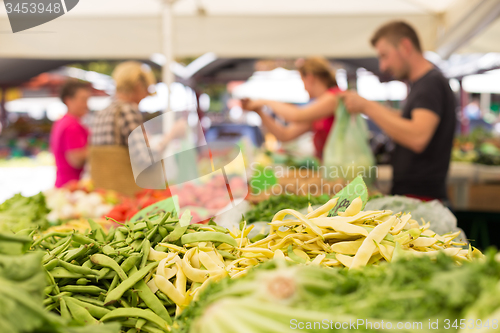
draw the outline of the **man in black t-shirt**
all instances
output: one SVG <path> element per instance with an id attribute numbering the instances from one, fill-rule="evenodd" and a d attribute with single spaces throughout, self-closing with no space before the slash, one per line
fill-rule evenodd
<path id="1" fill-rule="evenodd" d="M 405 80 L 409 81 L 410 91 L 402 113 L 387 108 L 378 103 L 369 101 L 350 91 L 343 93 L 343 100 L 350 113 L 364 113 L 378 125 L 397 145 L 392 159 L 393 171 L 393 183 L 392 194 L 407 195 L 427 200 L 434 199 L 447 200 L 446 179 L 448 171 L 456 121 L 455 98 L 450 88 L 448 80 L 430 63 L 423 56 L 419 40 L 415 30 L 405 22 L 391 22 L 381 27 L 375 34 L 371 41 L 378 54 L 380 70 L 388 73 L 398 80 Z"/>

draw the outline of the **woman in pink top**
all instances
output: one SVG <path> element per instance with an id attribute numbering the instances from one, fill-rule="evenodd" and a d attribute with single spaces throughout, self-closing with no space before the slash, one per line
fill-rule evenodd
<path id="1" fill-rule="evenodd" d="M 309 131 L 313 131 L 314 134 L 315 156 L 321 160 L 324 146 L 334 121 L 334 115 L 338 102 L 337 94 L 341 91 L 337 86 L 334 73 L 331 69 L 329 63 L 326 59 L 319 57 L 313 57 L 303 60 L 298 66 L 305 89 L 314 101 L 302 108 L 291 104 L 284 103 L 268 100 L 243 100 L 242 106 L 244 110 L 251 110 L 256 112 L 261 116 L 263 124 L 277 139 L 284 142 L 292 140 Z M 275 114 L 289 123 L 286 127 L 279 124 L 268 114 L 262 111 L 264 106 L 270 107 Z"/>
<path id="2" fill-rule="evenodd" d="M 80 120 L 88 111 L 87 102 L 91 93 L 88 84 L 81 81 L 73 80 L 69 80 L 63 87 L 61 91 L 61 100 L 66 104 L 68 111 L 61 119 L 55 122 L 52 128 L 50 139 L 50 149 L 54 153 L 57 170 L 55 187 L 59 188 L 72 180 L 79 180 L 88 154 L 87 145 L 89 133 L 88 129 L 81 124 Z"/>

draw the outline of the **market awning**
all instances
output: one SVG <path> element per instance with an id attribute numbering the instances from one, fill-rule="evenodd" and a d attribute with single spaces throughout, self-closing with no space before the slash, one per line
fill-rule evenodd
<path id="1" fill-rule="evenodd" d="M 376 0 L 314 0 L 255 0 L 251 1 L 217 0 L 206 1 L 178 0 L 174 5 L 173 34 L 174 38 L 172 46 L 176 57 L 197 56 L 212 51 L 220 57 L 289 57 L 313 55 L 321 55 L 329 57 L 368 57 L 374 55 L 368 41 L 374 29 L 389 20 L 404 19 L 415 25 L 418 29 L 426 50 L 435 50 L 442 46 L 439 41 L 446 43 L 446 34 L 454 28 L 478 6 L 484 8 L 497 0 Z M 163 53 L 162 12 L 162 1 L 158 0 L 87 0 L 80 1 L 76 7 L 62 17 L 32 29 L 14 34 L 10 33 L 10 26 L 5 11 L 0 11 L 0 57 L 58 58 L 62 59 L 103 58 L 124 59 L 129 58 L 148 59 L 153 53 Z M 474 36 L 458 36 L 462 45 Z M 473 49 L 482 44 L 480 40 L 474 39 Z M 456 48 L 456 36 L 452 38 L 453 44 L 444 46 Z M 481 16 L 477 13 L 476 22 Z M 439 35 L 445 36 L 438 40 Z"/>

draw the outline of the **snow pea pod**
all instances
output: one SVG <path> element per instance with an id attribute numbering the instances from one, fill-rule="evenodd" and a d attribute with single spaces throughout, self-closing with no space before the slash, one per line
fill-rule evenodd
<path id="1" fill-rule="evenodd" d="M 199 242 L 215 242 L 213 243 L 219 242 L 228 244 L 234 247 L 238 246 L 234 238 L 227 234 L 216 232 L 200 232 L 196 233 L 185 234 L 181 238 L 181 242 L 183 245 L 188 244 Z"/>

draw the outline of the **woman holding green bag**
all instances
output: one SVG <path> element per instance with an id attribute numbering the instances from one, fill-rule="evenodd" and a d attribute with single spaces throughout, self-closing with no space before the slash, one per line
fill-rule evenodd
<path id="1" fill-rule="evenodd" d="M 330 63 L 326 59 L 319 57 L 313 57 L 298 61 L 297 67 L 303 81 L 305 90 L 308 92 L 312 102 L 305 107 L 298 107 L 292 104 L 268 100 L 252 100 L 246 99 L 242 100 L 242 109 L 257 112 L 261 117 L 264 126 L 280 141 L 284 142 L 292 140 L 309 131 L 313 131 L 314 134 L 315 156 L 321 160 L 324 147 L 326 140 L 334 122 L 334 115 L 339 100 L 337 95 L 341 92 L 337 85 L 335 78 L 335 74 L 331 69 Z M 287 126 L 283 126 L 274 120 L 271 112 L 266 112 L 267 109 L 271 109 L 274 114 L 289 123 Z"/>

